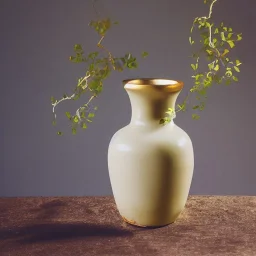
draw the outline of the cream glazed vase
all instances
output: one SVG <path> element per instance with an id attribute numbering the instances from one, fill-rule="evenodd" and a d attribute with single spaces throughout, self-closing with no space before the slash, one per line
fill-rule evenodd
<path id="1" fill-rule="evenodd" d="M 168 124 L 164 125 L 159 124 L 160 119 L 164 117 L 168 108 L 174 108 L 176 100 L 183 86 L 183 82 L 164 79 L 133 79 L 122 81 L 130 99 L 132 110 L 131 122 L 126 126 L 115 133 L 111 140 L 108 151 L 108 166 L 111 185 L 114 197 L 118 210 L 124 221 L 137 226 L 148 227 L 157 227 L 166 225 L 174 222 L 184 208 L 186 203 L 192 179 L 194 164 L 194 158 L 192 142 L 186 132 L 181 129 L 172 121 Z"/>

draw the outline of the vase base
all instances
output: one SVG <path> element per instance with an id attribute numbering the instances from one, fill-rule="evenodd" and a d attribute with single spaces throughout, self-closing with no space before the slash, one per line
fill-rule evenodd
<path id="1" fill-rule="evenodd" d="M 129 220 L 123 216 L 121 216 L 124 221 L 125 222 L 133 226 L 144 228 L 158 228 L 170 225 L 170 224 L 174 223 L 174 221 L 170 223 L 162 225 L 158 225 L 154 226 L 148 225 L 150 226 L 141 225 L 132 220 Z"/>

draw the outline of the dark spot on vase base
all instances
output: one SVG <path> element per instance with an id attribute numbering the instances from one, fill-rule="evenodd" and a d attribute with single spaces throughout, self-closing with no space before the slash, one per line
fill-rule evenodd
<path id="1" fill-rule="evenodd" d="M 137 226 L 138 227 L 151 229 L 163 227 L 167 226 L 173 223 L 174 223 L 174 221 L 170 223 L 164 225 L 154 226 L 147 226 L 141 225 L 137 223 L 133 220 L 129 220 L 123 216 L 121 216 L 125 222 L 133 226 Z"/>

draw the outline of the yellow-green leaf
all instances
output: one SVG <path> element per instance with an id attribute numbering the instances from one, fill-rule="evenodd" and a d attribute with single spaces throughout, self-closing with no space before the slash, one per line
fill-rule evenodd
<path id="1" fill-rule="evenodd" d="M 232 37 L 233 33 L 229 33 L 228 35 L 228 39 L 230 39 Z"/>
<path id="2" fill-rule="evenodd" d="M 88 118 L 93 118 L 94 117 L 94 113 L 89 113 L 88 116 Z"/>
<path id="3" fill-rule="evenodd" d="M 242 33 L 241 33 L 237 35 L 237 41 L 243 40 L 242 39 Z"/>
<path id="4" fill-rule="evenodd" d="M 219 69 L 219 64 L 217 64 L 214 68 L 215 71 L 218 71 Z"/>
<path id="5" fill-rule="evenodd" d="M 227 49 L 225 49 L 221 56 L 223 57 L 224 56 L 228 53 L 229 53 L 229 50 Z"/>
<path id="6" fill-rule="evenodd" d="M 194 44 L 194 40 L 193 42 L 192 37 L 189 37 L 189 41 L 192 46 Z"/>
<path id="7" fill-rule="evenodd" d="M 72 133 L 74 136 L 77 132 L 76 128 L 73 127 L 72 129 Z"/>
<path id="8" fill-rule="evenodd" d="M 73 121 L 77 123 L 79 120 L 78 116 L 75 116 L 73 120 L 75 120 Z"/>
<path id="9" fill-rule="evenodd" d="M 195 120 L 201 119 L 200 118 L 200 116 L 196 114 L 192 114 L 192 118 Z"/>
<path id="10" fill-rule="evenodd" d="M 221 38 L 223 41 L 227 41 L 226 40 L 224 32 L 221 32 Z"/>
<path id="11" fill-rule="evenodd" d="M 142 52 L 142 57 L 144 58 L 148 56 L 149 55 L 148 52 L 144 52 L 146 51 Z"/>
<path id="12" fill-rule="evenodd" d="M 232 75 L 232 70 L 231 72 L 230 70 L 225 73 L 225 74 L 227 77 L 231 77 Z"/>
<path id="13" fill-rule="evenodd" d="M 208 49 L 205 51 L 210 55 L 214 54 L 212 53 L 214 52 Z"/>
<path id="14" fill-rule="evenodd" d="M 240 69 L 236 66 L 234 66 L 235 71 L 240 72 Z"/>
<path id="15" fill-rule="evenodd" d="M 68 118 L 69 118 L 70 120 L 71 116 L 70 112 L 67 112 L 65 113 Z"/>
<path id="16" fill-rule="evenodd" d="M 236 66 L 238 66 L 242 64 L 239 60 L 236 60 Z"/>
<path id="17" fill-rule="evenodd" d="M 210 70 L 214 68 L 214 61 L 213 63 L 209 63 L 208 66 Z"/>
<path id="18" fill-rule="evenodd" d="M 192 69 L 195 70 L 196 70 L 196 65 L 195 64 L 191 64 Z"/>
<path id="19" fill-rule="evenodd" d="M 232 40 L 228 40 L 227 42 L 232 49 L 235 45 L 233 41 Z"/>

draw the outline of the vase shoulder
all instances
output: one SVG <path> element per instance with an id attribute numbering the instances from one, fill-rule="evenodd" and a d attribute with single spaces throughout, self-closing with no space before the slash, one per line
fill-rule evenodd
<path id="1" fill-rule="evenodd" d="M 190 138 L 186 132 L 178 126 L 173 123 L 164 126 L 160 126 L 160 124 L 158 129 L 146 127 L 141 127 L 133 125 L 128 125 L 122 128 L 114 134 L 111 140 L 111 146 L 116 145 L 117 149 L 127 151 L 136 150 L 140 150 L 140 147 L 145 147 L 149 146 L 155 147 L 159 146 L 159 148 L 170 150 L 179 150 L 177 149 L 184 150 L 187 146 L 190 150 L 193 146 Z"/>

